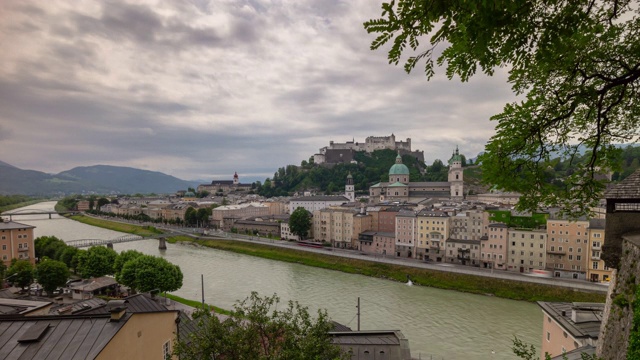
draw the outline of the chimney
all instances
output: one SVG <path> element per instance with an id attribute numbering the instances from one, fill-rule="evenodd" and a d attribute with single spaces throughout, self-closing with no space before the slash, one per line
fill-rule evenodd
<path id="1" fill-rule="evenodd" d="M 108 309 L 111 315 L 110 322 L 117 322 L 121 320 L 126 313 L 126 304 L 129 302 L 126 300 L 110 300 L 107 304 Z"/>

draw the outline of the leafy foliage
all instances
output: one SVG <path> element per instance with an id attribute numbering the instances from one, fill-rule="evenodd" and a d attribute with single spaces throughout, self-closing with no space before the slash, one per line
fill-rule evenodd
<path id="1" fill-rule="evenodd" d="M 513 345 L 512 350 L 516 356 L 522 359 L 527 360 L 536 360 L 540 359 L 534 346 L 533 345 L 524 343 L 523 341 L 516 337 L 515 337 L 513 341 Z M 581 353 L 580 360 L 603 360 L 594 354 L 589 355 L 585 353 Z M 548 353 L 544 353 L 544 360 L 551 360 L 552 356 Z M 562 354 L 562 359 L 564 360 L 568 359 L 567 354 Z"/>
<path id="2" fill-rule="evenodd" d="M 187 341 L 179 340 L 174 347 L 174 354 L 181 359 L 254 359 L 258 360 L 275 359 L 319 359 L 349 359 L 348 355 L 341 352 L 339 348 L 331 343 L 331 339 L 328 332 L 333 328 L 326 311 L 319 311 L 316 319 L 312 318 L 305 307 L 301 307 L 297 302 L 289 302 L 285 310 L 278 310 L 279 299 L 276 295 L 262 298 L 254 291 L 250 297 L 235 305 L 234 310 L 227 319 L 221 320 L 216 316 L 208 314 L 199 317 L 199 331 L 192 333 Z"/>
<path id="3" fill-rule="evenodd" d="M 289 224 L 290 231 L 301 239 L 305 239 L 312 225 L 311 221 L 311 217 L 308 211 L 302 207 L 297 207 L 290 216 L 288 224 Z"/>
<path id="4" fill-rule="evenodd" d="M 9 275 L 7 276 L 13 276 L 10 280 L 14 283 L 23 288 L 29 285 L 33 282 L 34 276 L 34 267 L 29 261 L 25 260 L 21 260 L 13 259 L 16 261 L 13 261 L 7 272 Z M 17 274 L 14 276 L 12 275 Z"/>
<path id="5" fill-rule="evenodd" d="M 39 284 L 41 284 L 44 290 L 49 296 L 53 296 L 54 290 L 58 287 L 64 286 L 69 276 L 69 271 L 66 265 L 62 262 L 54 260 L 46 259 L 38 264 L 35 275 Z"/>
<path id="6" fill-rule="evenodd" d="M 113 249 L 100 246 L 95 246 L 84 252 L 79 252 L 77 270 L 83 278 L 100 277 L 106 275 L 113 274 L 113 265 L 118 255 Z"/>
<path id="7" fill-rule="evenodd" d="M 121 252 L 117 257 L 113 265 L 113 272 L 117 281 L 120 282 L 121 273 L 122 269 L 126 263 L 139 257 L 144 254 L 136 250 L 127 250 Z"/>
<path id="8" fill-rule="evenodd" d="M 119 282 L 136 290 L 141 292 L 145 292 L 158 289 L 162 292 L 179 290 L 182 286 L 183 276 L 179 266 L 173 264 L 162 258 L 146 255 L 141 255 L 125 263 L 120 273 L 120 278 Z"/>
<path id="9" fill-rule="evenodd" d="M 388 171 L 395 162 L 397 152 L 385 148 L 385 150 L 377 150 L 372 153 L 356 152 L 354 158 L 359 164 L 338 164 L 331 166 L 316 165 L 309 163 L 301 167 L 290 165 L 278 169 L 272 179 L 267 179 L 264 184 L 258 182 L 254 183 L 257 193 L 267 197 L 288 195 L 293 192 L 307 190 L 317 190 L 328 194 L 343 191 L 346 179 L 349 173 L 353 175 L 355 192 L 368 193 L 369 187 L 379 182 L 388 182 Z M 411 181 L 447 181 L 448 168 L 441 160 L 436 159 L 431 167 L 427 166 L 412 156 L 402 155 L 402 162 L 409 168 Z"/>
<path id="10" fill-rule="evenodd" d="M 398 64 L 406 52 L 417 52 L 406 60 L 404 67 L 408 73 L 420 62 L 424 61 L 427 78 L 435 75 L 435 65 L 445 65 L 448 78 L 458 76 L 465 82 L 479 70 L 491 76 L 497 67 L 508 68 L 509 82 L 523 100 L 506 105 L 501 113 L 491 118 L 497 122 L 496 131 L 481 158 L 485 180 L 505 190 L 523 193 L 518 209 L 534 211 L 540 206 L 561 206 L 566 214 L 576 216 L 587 213 L 596 205 L 605 184 L 595 175 L 617 169 L 620 151 L 612 144 L 638 141 L 640 134 L 640 43 L 640 17 L 636 14 L 639 2 L 630 0 L 577 1 L 543 0 L 513 1 L 479 1 L 399 0 L 382 4 L 382 17 L 363 23 L 368 32 L 379 34 L 370 46 L 376 50 L 391 42 L 388 53 L 389 63 Z M 547 173 L 553 154 L 559 154 L 566 159 L 573 159 L 582 145 L 588 149 L 586 162 L 573 164 L 574 171 L 562 179 L 560 183 L 548 183 Z M 421 44 L 424 36 L 428 36 L 428 45 L 423 48 Z"/>

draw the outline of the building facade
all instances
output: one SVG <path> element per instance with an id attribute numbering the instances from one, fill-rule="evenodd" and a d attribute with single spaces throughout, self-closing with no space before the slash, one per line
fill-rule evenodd
<path id="1" fill-rule="evenodd" d="M 416 258 L 422 260 L 434 261 L 439 262 L 445 261 L 445 256 L 446 240 L 450 238 L 450 217 L 447 213 L 442 211 L 423 210 L 417 213 L 417 224 L 418 240 L 416 246 Z"/>
<path id="2" fill-rule="evenodd" d="M 588 231 L 589 225 L 589 221 L 585 220 L 571 221 L 564 219 L 548 219 L 547 222 L 547 270 L 552 271 L 554 277 L 558 277 L 578 279 L 586 279 L 587 269 L 587 259 L 590 255 L 589 250 L 589 236 Z"/>
<path id="3" fill-rule="evenodd" d="M 400 154 L 397 155 L 396 162 L 390 169 L 388 174 L 389 178 L 389 182 L 382 182 L 372 185 L 369 190 L 369 201 L 373 203 L 388 202 L 405 202 L 421 200 L 429 198 L 441 198 L 461 200 L 464 195 L 464 186 L 463 177 L 462 158 L 457 149 L 456 150 L 449 161 L 449 169 L 448 182 L 410 182 L 410 172 L 407 166 L 402 163 L 402 158 Z"/>
<path id="4" fill-rule="evenodd" d="M 12 221 L 4 222 L 0 222 L 0 257 L 4 264 L 8 267 L 11 265 L 11 260 L 14 259 L 26 260 L 35 265 L 34 226 L 19 223 Z"/>
<path id="5" fill-rule="evenodd" d="M 515 272 L 528 273 L 535 269 L 540 270 L 546 269 L 546 252 L 547 234 L 546 230 L 516 229 L 510 228 L 508 234 L 509 250 L 508 255 L 507 270 Z"/>

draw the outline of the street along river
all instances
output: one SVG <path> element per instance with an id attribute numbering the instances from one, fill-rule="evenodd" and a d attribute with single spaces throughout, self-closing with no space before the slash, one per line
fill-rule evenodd
<path id="1" fill-rule="evenodd" d="M 284 301 L 295 300 L 314 311 L 320 308 L 326 308 L 331 318 L 354 329 L 357 327 L 356 306 L 358 296 L 361 303 L 361 329 L 366 330 L 400 329 L 409 340 L 412 357 L 424 359 L 515 359 L 510 347 L 514 336 L 539 347 L 542 335 L 542 313 L 538 306 L 532 303 L 403 284 L 386 280 L 287 263 L 190 245 L 168 244 L 168 250 L 158 250 L 156 239 L 114 244 L 115 251 L 135 249 L 144 253 L 163 257 L 180 266 L 184 274 L 183 287 L 174 294 L 194 300 L 201 300 L 200 274 L 204 275 L 205 302 L 224 308 L 231 309 L 236 300 L 245 299 L 253 290 L 265 296 L 275 293 Z M 89 226 L 56 216 L 35 215 L 14 217 L 14 221 L 36 226 L 35 236 L 54 235 L 66 241 L 80 239 L 112 239 L 125 234 Z M 47 202 L 26 207 L 30 209 L 52 210 L 55 202 Z"/>

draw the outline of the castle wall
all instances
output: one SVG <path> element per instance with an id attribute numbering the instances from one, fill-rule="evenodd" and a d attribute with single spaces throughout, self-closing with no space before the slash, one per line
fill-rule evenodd
<path id="1" fill-rule="evenodd" d="M 633 329 L 634 303 L 636 299 L 640 277 L 640 233 L 633 235 L 623 235 L 622 253 L 621 253 L 619 270 L 613 275 L 603 317 L 596 354 L 605 360 L 622 360 L 627 359 L 627 352 L 630 335 Z"/>

